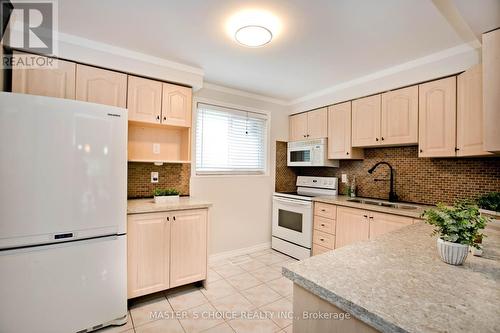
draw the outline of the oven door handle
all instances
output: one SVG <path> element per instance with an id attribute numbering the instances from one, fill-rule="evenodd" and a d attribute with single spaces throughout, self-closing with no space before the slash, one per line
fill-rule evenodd
<path id="1" fill-rule="evenodd" d="M 274 198 L 276 201 L 285 203 L 294 204 L 305 205 L 309 206 L 313 203 L 311 201 L 307 201 L 290 199 L 278 197 L 274 197 Z"/>

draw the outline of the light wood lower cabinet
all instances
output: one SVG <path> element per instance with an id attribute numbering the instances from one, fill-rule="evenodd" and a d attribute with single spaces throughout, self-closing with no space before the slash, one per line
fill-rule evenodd
<path id="1" fill-rule="evenodd" d="M 317 244 L 313 244 L 312 247 L 312 256 L 318 255 L 332 250 L 333 249 L 329 248 Z"/>
<path id="2" fill-rule="evenodd" d="M 319 254 L 331 249 L 335 249 L 357 242 L 376 238 L 379 236 L 414 223 L 414 218 L 371 211 L 361 209 L 320 203 L 323 209 L 336 212 L 335 219 L 329 219 L 316 215 L 314 217 L 313 244 L 313 255 Z M 318 203 L 315 203 L 315 214 L 318 212 Z M 325 209 L 325 205 L 332 207 Z"/>
<path id="3" fill-rule="evenodd" d="M 207 209 L 200 210 L 191 210 L 176 212 L 173 216 L 171 231 L 171 253 L 170 288 L 196 281 L 205 279 L 207 271 Z"/>
<path id="4" fill-rule="evenodd" d="M 154 214 L 140 214 L 128 216 L 127 244 L 128 262 L 128 298 L 131 298 L 155 292 L 169 288 L 170 260 L 170 237 L 171 225 L 167 220 L 167 216 L 163 213 L 156 213 Z"/>
<path id="5" fill-rule="evenodd" d="M 398 229 L 405 226 L 413 224 L 413 218 L 400 216 L 389 214 L 374 212 L 368 212 L 370 222 L 369 225 L 369 239 L 374 239 L 379 236 Z"/>
<path id="6" fill-rule="evenodd" d="M 128 216 L 128 298 L 137 297 L 181 285 L 206 279 L 207 267 L 207 235 L 208 209 L 196 209 L 156 213 L 134 214 Z"/>
<path id="7" fill-rule="evenodd" d="M 369 225 L 368 214 L 366 211 L 358 209 L 346 207 L 338 207 L 337 210 L 336 237 L 336 249 L 358 241 L 369 240 Z"/>

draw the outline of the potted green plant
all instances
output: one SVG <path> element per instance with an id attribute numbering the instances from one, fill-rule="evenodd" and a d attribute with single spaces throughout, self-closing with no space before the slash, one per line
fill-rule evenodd
<path id="1" fill-rule="evenodd" d="M 469 202 L 461 201 L 450 207 L 440 203 L 434 208 L 427 210 L 423 213 L 423 217 L 427 223 L 435 227 L 433 235 L 438 234 L 437 245 L 438 253 L 441 259 L 448 264 L 457 265 L 463 264 L 469 252 L 469 246 L 480 249 L 480 244 L 476 242 L 478 238 L 485 237 L 480 231 L 486 226 L 488 219 L 480 214 L 479 207 L 475 204 Z"/>
<path id="2" fill-rule="evenodd" d="M 169 188 L 165 189 L 155 189 L 153 194 L 154 196 L 154 202 L 158 204 L 159 203 L 164 203 L 177 200 L 179 199 L 179 191 L 174 188 Z"/>

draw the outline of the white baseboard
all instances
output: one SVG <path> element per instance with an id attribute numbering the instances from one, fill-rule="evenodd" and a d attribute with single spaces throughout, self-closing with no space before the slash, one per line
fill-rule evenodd
<path id="1" fill-rule="evenodd" d="M 214 254 L 209 255 L 209 263 L 217 262 L 218 261 L 232 257 L 240 255 L 243 255 L 263 250 L 270 249 L 271 247 L 271 242 L 267 242 L 248 247 L 234 250 L 222 252 Z"/>

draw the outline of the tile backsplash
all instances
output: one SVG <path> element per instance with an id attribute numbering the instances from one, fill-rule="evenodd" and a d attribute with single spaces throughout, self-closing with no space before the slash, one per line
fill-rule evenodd
<path id="1" fill-rule="evenodd" d="M 289 184 L 294 184 L 297 175 L 312 176 L 334 176 L 339 178 L 339 189 L 341 194 L 345 194 L 346 186 L 340 182 L 342 172 L 350 176 L 356 176 L 357 190 L 357 196 L 387 199 L 389 190 L 389 168 L 384 165 L 379 166 L 372 175 L 367 172 L 376 162 L 385 161 L 391 164 L 395 171 L 395 190 L 401 201 L 429 204 L 442 202 L 450 204 L 459 199 L 468 198 L 474 198 L 484 193 L 495 191 L 500 191 L 500 157 L 468 158 L 418 158 L 417 146 L 403 147 L 375 148 L 365 149 L 365 160 L 340 160 L 340 168 L 286 168 L 286 142 L 277 142 L 276 191 L 289 191 Z M 284 159 L 284 166 L 277 162 Z"/>
<path id="2" fill-rule="evenodd" d="M 189 163 L 175 164 L 164 164 L 161 166 L 157 166 L 152 163 L 128 162 L 128 179 L 127 194 L 128 198 L 137 198 L 152 197 L 152 194 L 155 188 L 175 188 L 180 191 L 180 195 L 189 195 L 190 175 L 191 172 Z M 151 183 L 151 172 L 159 172 L 159 183 Z"/>

